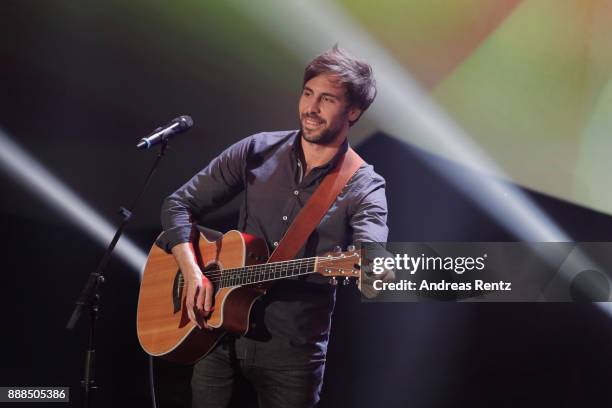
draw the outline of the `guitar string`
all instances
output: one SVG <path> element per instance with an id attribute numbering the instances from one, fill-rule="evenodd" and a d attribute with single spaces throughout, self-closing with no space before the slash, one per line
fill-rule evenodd
<path id="1" fill-rule="evenodd" d="M 238 277 L 242 278 L 249 277 L 253 277 L 262 274 L 266 268 L 270 270 L 267 274 L 286 273 L 290 271 L 285 267 L 291 265 L 280 265 L 283 264 L 294 263 L 295 267 L 290 268 L 294 270 L 310 266 L 314 267 L 314 258 L 306 258 L 303 260 L 284 261 L 267 264 L 258 264 L 245 267 L 224 269 L 207 274 L 204 275 L 211 280 L 217 281 L 217 277 L 226 278 L 231 276 L 234 280 Z M 346 259 L 348 258 L 337 257 L 333 258 L 321 258 L 318 263 L 323 265 L 330 262 L 334 262 L 340 259 Z M 225 272 L 239 271 L 230 275 Z M 298 272 L 298 274 L 309 273 L 313 272 Z"/>
<path id="2" fill-rule="evenodd" d="M 251 282 L 237 283 L 222 283 L 215 288 L 218 289 L 229 287 L 251 285 L 282 279 L 290 277 L 291 276 L 279 276 L 266 279 L 262 279 Z M 313 273 L 316 271 L 307 271 L 309 272 L 304 272 L 291 275 L 292 276 L 299 276 Z M 220 279 L 212 279 L 211 282 L 215 283 L 219 283 Z M 184 284 L 180 284 L 177 288 L 184 288 L 185 286 Z M 357 276 L 351 275 L 346 275 L 347 278 L 355 277 Z"/>
<path id="3" fill-rule="evenodd" d="M 318 263 L 334 262 L 343 259 L 348 259 L 352 256 L 345 257 L 317 257 L 305 258 L 298 260 L 281 261 L 269 263 L 258 264 L 234 268 L 231 268 L 219 270 L 214 270 L 209 273 L 204 272 L 205 276 L 209 277 L 215 277 L 227 272 L 234 272 L 234 275 L 242 275 L 262 272 L 257 269 L 275 269 L 294 265 L 303 266 L 310 262 L 314 262 L 318 258 Z"/>
<path id="4" fill-rule="evenodd" d="M 309 266 L 314 268 L 317 257 L 312 257 L 299 260 L 282 261 L 273 263 L 252 265 L 244 267 L 224 269 L 205 275 L 210 281 L 214 283 L 226 281 L 233 282 L 247 278 L 261 277 L 262 275 L 267 276 L 285 273 L 285 276 L 263 279 L 255 282 L 245 282 L 240 284 L 258 283 L 260 282 L 313 273 L 317 271 L 310 271 L 302 272 L 301 269 Z M 324 265 L 328 263 L 332 263 L 342 259 L 346 260 L 350 257 L 319 257 L 318 265 Z M 295 266 L 291 265 L 293 270 L 290 272 L 287 268 L 292 262 Z M 184 287 L 184 284 L 179 284 L 179 287 Z M 240 271 L 238 272 L 230 273 L 233 271 Z M 229 285 L 233 287 L 238 285 Z M 297 273 L 294 272 L 297 268 Z M 267 268 L 269 271 L 265 271 Z"/>

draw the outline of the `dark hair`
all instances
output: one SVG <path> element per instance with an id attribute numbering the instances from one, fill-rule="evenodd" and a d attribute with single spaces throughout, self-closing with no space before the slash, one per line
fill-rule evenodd
<path id="1" fill-rule="evenodd" d="M 303 86 L 311 79 L 322 74 L 330 74 L 338 76 L 343 85 L 346 87 L 350 106 L 355 106 L 365 112 L 375 99 L 377 91 L 372 69 L 368 63 L 362 60 L 357 59 L 334 44 L 334 47 L 319 55 L 312 60 L 305 69 L 303 80 Z M 351 123 L 351 125 L 360 118 Z"/>

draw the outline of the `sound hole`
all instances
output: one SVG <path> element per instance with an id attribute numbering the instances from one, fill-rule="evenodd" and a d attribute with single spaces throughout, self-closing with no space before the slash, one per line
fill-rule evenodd
<path id="1" fill-rule="evenodd" d="M 220 280 L 220 273 L 214 273 L 220 270 L 219 264 L 215 263 L 211 263 L 203 269 L 203 272 L 206 277 L 211 281 L 214 287 L 214 292 L 216 292 L 219 280 Z"/>
<path id="2" fill-rule="evenodd" d="M 181 310 L 182 304 L 183 293 L 185 284 L 183 275 L 181 271 L 177 270 L 174 280 L 173 284 L 172 293 L 173 309 L 173 313 L 177 313 Z M 202 271 L 211 281 L 215 287 L 216 291 L 216 280 L 218 280 L 218 277 L 214 278 L 215 274 L 214 272 L 220 269 L 218 264 L 213 263 L 205 267 Z"/>
<path id="3" fill-rule="evenodd" d="M 184 284 L 184 279 L 182 274 L 180 270 L 177 270 L 176 274 L 174 279 L 172 292 L 173 308 L 173 313 L 175 314 L 181 310 L 181 302 Z"/>

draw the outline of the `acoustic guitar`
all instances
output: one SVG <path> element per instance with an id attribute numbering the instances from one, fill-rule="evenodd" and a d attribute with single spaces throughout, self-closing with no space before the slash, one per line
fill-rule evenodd
<path id="1" fill-rule="evenodd" d="M 266 263 L 268 252 L 265 240 L 232 229 L 216 241 L 210 241 L 202 233 L 194 246 L 196 259 L 204 275 L 213 283 L 215 295 L 213 309 L 206 323 L 215 329 L 201 329 L 189 320 L 186 305 L 184 279 L 172 254 L 168 254 L 155 245 L 151 248 L 145 268 L 140 290 L 137 315 L 137 331 L 140 344 L 148 354 L 181 363 L 194 363 L 210 352 L 227 331 L 245 335 L 249 328 L 249 316 L 252 305 L 274 281 L 301 275 L 316 273 L 329 277 L 335 282 L 338 277 L 348 278 L 359 278 L 361 255 L 352 247 L 346 252 L 336 251 L 321 256 L 278 262 Z"/>

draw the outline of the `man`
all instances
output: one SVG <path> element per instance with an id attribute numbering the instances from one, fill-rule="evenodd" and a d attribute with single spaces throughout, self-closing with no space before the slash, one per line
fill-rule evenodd
<path id="1" fill-rule="evenodd" d="M 241 206 L 238 229 L 266 240 L 271 252 L 277 246 L 293 220 L 324 178 L 348 149 L 348 131 L 375 99 L 376 91 L 371 66 L 335 47 L 314 59 L 306 68 L 299 105 L 300 130 L 260 133 L 242 140 L 230 147 L 165 201 L 162 210 L 163 233 L 157 244 L 174 255 L 186 281 L 186 303 L 190 319 L 203 329 L 213 301 L 214 288 L 196 264 L 191 242 L 195 232 L 194 221 L 226 203 L 243 190 L 244 200 Z M 256 304 L 252 313 L 253 327 L 246 336 L 227 336 L 213 351 L 194 366 L 192 381 L 193 406 L 224 407 L 229 404 L 237 375 L 247 379 L 255 389 L 260 407 L 312 407 L 319 401 L 332 313 L 335 300 L 335 288 L 322 276 L 314 274 L 303 277 L 278 281 Z M 387 240 L 385 182 L 369 165 L 364 164 L 357 170 L 300 251 L 297 258 L 313 256 L 341 246 L 367 241 L 383 242 Z"/>

